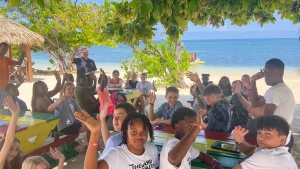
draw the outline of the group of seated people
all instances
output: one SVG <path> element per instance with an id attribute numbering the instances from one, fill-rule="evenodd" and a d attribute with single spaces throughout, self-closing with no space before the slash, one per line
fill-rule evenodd
<path id="1" fill-rule="evenodd" d="M 252 168 L 257 164 L 263 164 L 262 157 L 268 158 L 267 154 L 274 151 L 282 153 L 272 160 L 271 164 L 265 164 L 266 168 L 271 168 L 288 159 L 290 163 L 285 165 L 291 168 L 298 168 L 292 156 L 286 151 L 284 146 L 289 132 L 289 125 L 284 118 L 277 116 L 263 116 L 258 118 L 257 127 L 257 137 L 258 149 L 246 142 L 244 137 L 249 131 L 245 129 L 251 117 L 251 111 L 260 111 L 251 109 L 250 94 L 250 75 L 244 75 L 241 80 L 235 80 L 231 85 L 228 77 L 222 77 L 218 86 L 209 81 L 209 74 L 204 74 L 201 81 L 197 73 L 188 72 L 187 76 L 196 84 L 190 89 L 196 101 L 192 104 L 193 109 L 184 107 L 179 100 L 179 90 L 175 87 L 167 87 L 165 97 L 166 101 L 154 111 L 154 106 L 156 99 L 155 90 L 156 92 L 155 81 L 149 82 L 145 73 L 141 74 L 139 83 L 135 72 L 129 75 L 124 85 L 141 91 L 141 95 L 138 99 L 141 114 L 137 112 L 136 107 L 123 101 L 116 93 L 111 95 L 106 87 L 121 88 L 123 83 L 118 70 L 113 71 L 113 78 L 108 78 L 102 69 L 97 83 L 96 75 L 89 75 L 94 82 L 92 86 L 87 86 L 86 75 L 77 75 L 77 86 L 74 85 L 74 77 L 70 74 L 64 75 L 62 86 L 60 75 L 55 73 L 57 83 L 53 91 L 48 91 L 47 84 L 41 81 L 35 82 L 33 86 L 32 105 L 32 111 L 57 114 L 61 118 L 55 130 L 67 135 L 76 134 L 87 131 L 88 147 L 84 163 L 84 168 L 94 169 L 125 168 L 153 168 L 171 169 L 180 168 L 184 169 L 191 168 L 191 160 L 198 158 L 204 163 L 214 168 L 222 168 L 221 164 L 214 158 L 196 149 L 191 146 L 201 130 L 229 133 L 233 132 L 233 136 L 239 149 L 250 157 L 234 168 Z M 13 134 L 8 134 L 5 140 L 0 143 L 1 157 L 7 157 L 5 160 L 1 158 L 0 165 L 10 169 L 20 169 L 22 163 L 18 162 L 19 167 L 12 167 L 14 159 L 19 158 L 18 148 L 13 144 L 20 144 Z M 153 126 L 162 127 L 169 124 L 175 131 L 175 135 L 165 142 L 159 157 L 157 147 L 149 142 L 148 136 L 153 142 Z M 14 131 L 17 117 L 21 106 L 20 102 L 14 100 L 18 97 L 17 86 L 7 88 L 9 96 L 6 100 L 7 105 L 12 113 L 12 119 L 8 131 Z M 49 164 L 37 156 L 26 159 L 22 164 L 32 163 L 44 165 L 49 169 Z M 56 149 L 51 149 L 50 153 L 61 162 L 65 157 Z M 101 135 L 106 147 L 98 158 L 99 140 Z M 110 136 L 110 131 L 109 123 L 118 134 Z M 59 92 L 59 98 L 54 102 L 50 99 Z M 18 155 L 11 156 L 9 148 L 14 150 Z M 97 117 L 93 117 L 95 112 L 100 112 Z M 149 104 L 148 115 L 145 109 Z M 93 96 L 98 93 L 98 100 Z M 61 169 L 64 165 L 59 163 Z M 270 138 L 267 133 L 272 134 Z M 27 105 L 24 109 L 28 110 Z M 230 95 L 231 99 L 227 100 Z"/>

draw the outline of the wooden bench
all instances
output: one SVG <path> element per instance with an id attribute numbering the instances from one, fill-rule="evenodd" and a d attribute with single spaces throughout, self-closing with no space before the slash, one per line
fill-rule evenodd
<path id="1" fill-rule="evenodd" d="M 22 160 L 24 160 L 28 157 L 32 156 L 39 155 L 43 156 L 50 164 L 51 168 L 52 168 L 58 165 L 58 161 L 55 159 L 50 156 L 52 155 L 47 154 L 49 151 L 50 147 L 54 148 L 55 147 L 60 147 L 62 148 L 61 152 L 64 154 L 65 158 L 65 160 L 67 160 L 71 158 L 76 157 L 79 153 L 72 147 L 75 140 L 78 136 L 80 134 L 76 134 L 74 135 L 69 135 L 54 141 L 53 142 L 35 150 L 22 156 Z M 56 131 L 52 131 L 53 135 L 54 134 L 64 135 L 61 133 Z"/>

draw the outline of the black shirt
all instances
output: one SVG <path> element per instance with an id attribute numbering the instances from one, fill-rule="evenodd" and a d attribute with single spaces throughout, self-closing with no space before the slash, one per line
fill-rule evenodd
<path id="1" fill-rule="evenodd" d="M 131 86 L 131 88 L 135 89 L 138 82 L 137 80 L 135 83 L 131 81 L 133 80 L 129 80 L 129 86 Z"/>
<path id="2" fill-rule="evenodd" d="M 74 58 L 73 62 L 76 66 L 77 70 L 77 77 L 80 74 L 84 74 L 89 72 L 97 70 L 96 66 L 93 60 L 88 58 L 86 61 L 85 59 L 81 57 L 82 58 Z"/>

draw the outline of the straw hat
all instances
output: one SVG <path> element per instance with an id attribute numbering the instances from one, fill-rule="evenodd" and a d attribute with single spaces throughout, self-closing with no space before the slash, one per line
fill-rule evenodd
<path id="1" fill-rule="evenodd" d="M 32 46 L 41 46 L 44 42 L 44 38 L 40 35 L 36 33 L 31 31 L 27 28 L 26 27 L 15 22 L 2 16 L 0 16 L 0 43 L 3 42 L 5 42 L 9 44 L 10 45 L 17 45 L 26 44 Z"/>

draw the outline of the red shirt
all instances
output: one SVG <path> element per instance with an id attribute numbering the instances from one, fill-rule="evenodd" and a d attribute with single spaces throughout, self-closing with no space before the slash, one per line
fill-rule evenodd
<path id="1" fill-rule="evenodd" d="M 6 85 L 9 83 L 9 71 L 8 67 L 11 66 L 15 66 L 16 62 L 17 61 L 12 60 L 7 57 L 3 56 L 0 56 L 0 90 L 4 90 Z"/>
<path id="2" fill-rule="evenodd" d="M 112 102 L 113 101 L 111 101 L 109 93 L 107 89 L 108 88 L 104 88 L 103 93 L 99 88 L 98 86 L 97 88 L 97 92 L 100 105 L 99 108 L 99 112 L 101 112 L 101 110 L 102 110 L 105 103 L 108 103 L 108 110 L 107 115 L 113 115 L 114 111 L 115 104 L 114 106 Z"/>

